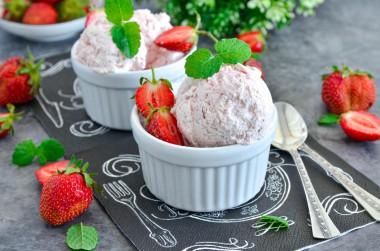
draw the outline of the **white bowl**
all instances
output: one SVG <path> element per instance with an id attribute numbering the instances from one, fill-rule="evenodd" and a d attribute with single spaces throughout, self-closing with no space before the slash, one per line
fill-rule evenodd
<path id="1" fill-rule="evenodd" d="M 9 32 L 27 39 L 40 42 L 51 42 L 63 40 L 70 38 L 74 36 L 84 29 L 86 20 L 86 16 L 81 18 L 70 21 L 60 23 L 44 25 L 32 25 L 15 22 L 10 21 L 0 18 L 0 27 Z"/>
<path id="2" fill-rule="evenodd" d="M 79 79 L 79 83 L 82 93 L 85 109 L 90 118 L 94 121 L 100 124 L 114 129 L 125 130 L 131 130 L 131 123 L 130 121 L 132 108 L 135 104 L 135 100 L 131 98 L 135 93 L 140 84 L 140 78 L 145 77 L 151 80 L 152 76 L 151 69 L 138 71 L 134 71 L 122 73 L 113 73 L 101 74 L 94 71 L 92 69 L 75 59 L 75 49 L 78 43 L 76 42 L 71 51 L 72 66 Z M 157 79 L 162 78 L 168 79 L 172 84 L 185 76 L 185 71 L 184 67 L 186 60 L 187 55 L 192 53 L 195 48 L 185 55 L 186 56 L 171 64 L 155 68 L 155 75 Z"/>
<path id="3" fill-rule="evenodd" d="M 143 176 L 147 186 L 151 193 L 166 203 L 176 208 L 196 212 L 207 212 L 225 210 L 238 206 L 252 199 L 260 190 L 264 183 L 268 162 L 270 147 L 275 135 L 277 124 L 277 112 L 274 106 L 273 116 L 265 138 L 248 145 L 236 145 L 208 148 L 188 147 L 171 144 L 158 139 L 148 133 L 140 123 L 137 108 L 133 109 L 131 117 L 133 135 L 138 145 L 142 166 Z"/>

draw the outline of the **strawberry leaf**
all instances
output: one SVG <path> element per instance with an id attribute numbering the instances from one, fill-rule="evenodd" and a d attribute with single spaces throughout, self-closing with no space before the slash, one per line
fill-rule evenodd
<path id="1" fill-rule="evenodd" d="M 32 162 L 36 154 L 37 147 L 35 145 L 32 140 L 25 140 L 18 144 L 14 150 L 14 151 L 12 155 L 12 162 L 16 165 L 20 166 L 24 166 Z"/>
<path id="2" fill-rule="evenodd" d="M 115 25 L 111 30 L 111 34 L 114 42 L 118 48 L 119 48 L 122 53 L 122 54 L 128 58 L 132 58 L 138 53 L 140 46 L 140 42 L 141 38 L 140 33 L 140 29 L 137 23 L 135 22 L 128 22 L 123 25 L 124 26 L 119 25 Z"/>
<path id="3" fill-rule="evenodd" d="M 215 49 L 217 53 L 217 57 L 219 57 L 222 59 L 223 63 L 230 64 L 242 63 L 250 58 L 251 54 L 251 50 L 248 44 L 243 41 L 236 39 L 238 38 L 235 38 L 231 39 L 223 39 L 215 44 Z"/>
<path id="4" fill-rule="evenodd" d="M 162 81 L 169 89 L 173 90 L 172 85 L 169 80 L 165 79 L 159 79 L 159 81 Z"/>
<path id="5" fill-rule="evenodd" d="M 329 115 L 325 115 L 321 117 L 321 118 L 318 122 L 319 125 L 324 125 L 335 124 L 339 122 L 341 116 L 336 114 L 327 114 Z"/>
<path id="6" fill-rule="evenodd" d="M 86 186 L 90 187 L 92 184 L 92 180 L 89 174 L 88 173 L 84 173 L 83 175 L 86 183 Z"/>
<path id="7" fill-rule="evenodd" d="M 42 166 L 44 164 L 48 161 L 55 161 L 63 157 L 64 155 L 64 150 L 62 145 L 57 140 L 51 139 L 43 139 L 41 143 L 37 149 L 36 154 L 37 152 L 39 162 Z"/>
<path id="8" fill-rule="evenodd" d="M 202 48 L 197 50 L 190 55 L 186 60 L 185 69 L 186 74 L 190 77 L 197 79 L 206 78 L 210 77 L 218 72 L 223 62 L 221 58 L 213 56 L 210 50 Z"/>
<path id="9" fill-rule="evenodd" d="M 123 21 L 128 21 L 133 15 L 134 8 L 131 0 L 106 0 L 104 5 L 106 14 L 107 14 L 107 20 L 116 25 L 121 25 Z"/>
<path id="10" fill-rule="evenodd" d="M 95 249 L 98 243 L 98 234 L 96 228 L 88 226 L 84 226 L 81 222 L 80 225 L 74 225 L 69 228 L 66 235 L 66 243 L 68 247 L 74 250 L 91 250 Z"/>

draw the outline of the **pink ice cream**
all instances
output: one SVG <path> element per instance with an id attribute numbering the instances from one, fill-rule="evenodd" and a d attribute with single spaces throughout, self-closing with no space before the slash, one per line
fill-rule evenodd
<path id="1" fill-rule="evenodd" d="M 189 146 L 202 147 L 213 147 L 237 144 L 247 145 L 263 138 L 272 119 L 273 111 L 273 101 L 269 90 L 264 82 L 261 78 L 261 72 L 256 68 L 238 64 L 236 65 L 223 65 L 218 73 L 207 79 L 200 79 L 186 78 L 179 89 L 177 95 L 175 105 L 172 110 L 177 119 L 178 126 L 186 142 Z"/>
<path id="2" fill-rule="evenodd" d="M 134 15 L 130 21 L 134 21 L 139 24 L 141 32 L 141 45 L 138 54 L 131 59 L 125 57 L 120 51 L 114 43 L 111 36 L 110 31 L 113 26 L 106 18 L 106 13 L 101 15 L 84 30 L 79 40 L 75 51 L 76 59 L 83 64 L 87 65 L 95 71 L 101 73 L 112 73 L 134 71 L 142 70 L 150 68 L 151 66 L 156 67 L 162 66 L 176 61 L 183 57 L 185 53 L 170 51 L 156 46 L 153 42 L 158 35 L 172 27 L 170 23 L 170 18 L 166 13 L 152 14 L 148 9 L 134 10 Z"/>

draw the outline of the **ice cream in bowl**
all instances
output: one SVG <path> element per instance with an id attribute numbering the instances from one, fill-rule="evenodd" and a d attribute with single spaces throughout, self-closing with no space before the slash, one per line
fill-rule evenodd
<path id="1" fill-rule="evenodd" d="M 86 112 L 92 120 L 102 125 L 115 129 L 131 130 L 130 115 L 135 102 L 132 98 L 140 84 L 140 77 L 151 77 L 151 67 L 155 67 L 156 77 L 164 75 L 172 82 L 177 82 L 185 76 L 184 63 L 189 52 L 173 51 L 156 45 L 154 41 L 160 34 L 171 29 L 170 18 L 166 13 L 153 14 L 147 9 L 134 10 L 131 1 L 125 1 L 121 3 L 131 5 L 122 7 L 125 13 L 112 15 L 112 10 L 120 7 L 115 1 L 107 0 L 105 4 L 105 11 L 99 11 L 81 35 L 79 40 L 72 46 L 71 55 L 73 68 L 78 77 Z"/>
<path id="2" fill-rule="evenodd" d="M 259 69 L 239 64 L 247 59 L 241 58 L 230 63 L 220 63 L 219 67 L 212 75 L 194 72 L 191 68 L 192 60 L 203 57 L 197 51 L 187 58 L 186 71 L 188 76 L 181 85 L 175 98 L 175 103 L 168 114 L 163 108 L 153 109 L 148 118 L 144 118 L 138 106 L 134 107 L 131 118 L 133 136 L 138 145 L 141 159 L 143 176 L 149 190 L 157 197 L 169 205 L 179 209 L 198 212 L 206 212 L 230 209 L 248 201 L 256 195 L 264 184 L 271 143 L 274 137 L 277 125 L 277 113 L 269 89 L 261 78 L 261 73 Z M 179 134 L 182 140 L 175 140 Z M 201 53 L 206 54 L 205 50 L 201 49 Z"/>

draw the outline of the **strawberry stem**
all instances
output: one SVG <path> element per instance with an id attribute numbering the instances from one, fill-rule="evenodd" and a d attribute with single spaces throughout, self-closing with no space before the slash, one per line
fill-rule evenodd
<path id="1" fill-rule="evenodd" d="M 153 66 L 151 67 L 152 73 L 152 83 L 156 83 L 157 81 L 156 82 L 155 74 Z"/>
<path id="2" fill-rule="evenodd" d="M 195 14 L 196 12 L 196 19 L 197 23 L 196 24 L 195 31 L 199 31 L 198 30 L 200 26 L 201 18 L 198 12 L 196 10 Z"/>
<path id="3" fill-rule="evenodd" d="M 212 39 L 215 43 L 219 42 L 217 38 L 209 32 L 207 31 L 201 30 L 197 30 L 194 32 L 201 35 L 205 35 Z"/>

